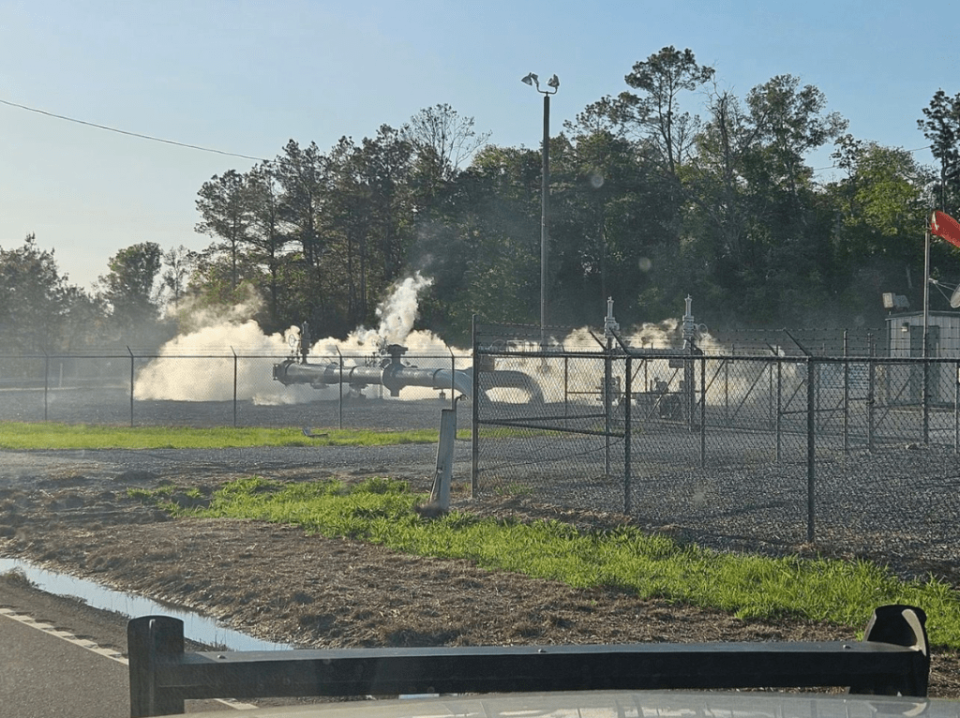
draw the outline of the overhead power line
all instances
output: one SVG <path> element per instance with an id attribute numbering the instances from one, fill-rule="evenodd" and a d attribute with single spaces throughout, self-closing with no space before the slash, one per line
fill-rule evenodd
<path id="1" fill-rule="evenodd" d="M 0 98 L 0 104 L 20 109 L 53 118 L 106 131 L 155 142 L 226 156 L 271 163 L 277 161 L 274 160 L 221 150 L 162 138 L 103 125 L 27 106 Z M 831 169 L 839 169 L 835 164 L 827 167 L 813 168 L 813 172 L 825 171 Z M 932 148 L 932 144 L 919 148 L 906 150 L 906 152 L 913 153 Z"/>
<path id="2" fill-rule="evenodd" d="M 266 162 L 271 161 L 264 158 L 257 157 L 176 141 L 124 130 L 66 116 L 27 106 L 2 99 L 0 99 L 1 104 L 65 121 L 106 131 L 155 142 L 226 156 L 241 158 L 255 161 Z"/>

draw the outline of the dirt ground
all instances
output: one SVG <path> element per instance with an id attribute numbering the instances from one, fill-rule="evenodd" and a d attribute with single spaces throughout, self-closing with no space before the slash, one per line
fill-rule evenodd
<path id="1" fill-rule="evenodd" d="M 863 627 L 837 627 L 794 621 L 771 623 L 740 620 L 726 614 L 636 598 L 617 590 L 582 590 L 514 574 L 481 570 L 468 562 L 413 557 L 353 541 L 310 536 L 293 527 L 255 522 L 172 518 L 127 496 L 128 487 L 154 487 L 160 480 L 209 492 L 233 476 L 211 473 L 208 468 L 171 477 L 132 472 L 108 479 L 68 473 L 26 484 L 0 485 L 0 555 L 36 562 L 158 600 L 192 608 L 257 637 L 307 647 L 562 644 L 657 642 L 852 640 Z M 458 501 L 465 510 L 550 517 L 586 525 L 619 522 L 618 516 L 575 516 L 545 507 L 529 507 L 516 500 L 478 506 L 461 497 Z M 956 653 L 934 651 L 930 695 L 960 698 L 960 662 Z M 27 589 L 8 578 L 0 583 L 0 604 L 23 603 Z M 317 478 L 315 471 L 273 471 L 268 478 L 307 480 Z M 116 642 L 122 650 L 122 622 L 117 618 Z"/>

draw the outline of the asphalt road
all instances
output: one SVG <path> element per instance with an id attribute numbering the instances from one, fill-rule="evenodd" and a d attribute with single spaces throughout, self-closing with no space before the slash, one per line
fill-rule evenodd
<path id="1" fill-rule="evenodd" d="M 130 711 L 128 666 L 124 657 L 114 648 L 100 646 L 86 638 L 79 638 L 70 632 L 9 609 L 0 609 L 0 718 L 128 718 Z M 219 701 L 187 701 L 187 714 L 203 711 L 234 711 L 231 706 Z M 64 608 L 62 619 L 66 626 L 70 624 L 69 610 Z"/>
<path id="2" fill-rule="evenodd" d="M 5 613 L 0 616 L 0 718 L 55 718 L 61 716 L 73 718 L 125 718 L 130 715 L 128 667 L 116 659 L 96 653 L 78 643 L 78 639 L 53 629 L 43 630 Z"/>

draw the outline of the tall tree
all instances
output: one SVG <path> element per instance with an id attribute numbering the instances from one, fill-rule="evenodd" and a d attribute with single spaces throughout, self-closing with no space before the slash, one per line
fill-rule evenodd
<path id="1" fill-rule="evenodd" d="M 175 309 L 179 307 L 179 303 L 187 288 L 187 281 L 192 267 L 196 264 L 197 258 L 196 253 L 187 249 L 183 244 L 165 251 L 162 256 L 164 268 L 161 279 L 163 288 L 169 292 Z"/>
<path id="2" fill-rule="evenodd" d="M 779 75 L 751 90 L 746 101 L 761 139 L 768 145 L 773 165 L 769 179 L 777 183 L 784 183 L 796 202 L 799 211 L 801 185 L 810 182 L 813 171 L 803 162 L 807 153 L 837 138 L 847 128 L 847 121 L 836 112 L 826 113 L 826 99 L 822 91 L 811 85 L 800 87 L 799 79 L 791 75 Z"/>
<path id="3" fill-rule="evenodd" d="M 679 51 L 671 45 L 633 65 L 631 72 L 625 76 L 626 83 L 640 93 L 624 92 L 619 97 L 618 110 L 622 115 L 622 120 L 641 129 L 643 139 L 652 143 L 670 176 L 676 176 L 680 165 L 686 160 L 699 123 L 697 117 L 680 109 L 680 96 L 682 92 L 692 92 L 711 80 L 715 73 L 712 67 L 698 64 L 692 51 L 688 49 Z"/>
<path id="4" fill-rule="evenodd" d="M 265 266 L 266 287 L 269 321 L 264 329 L 268 331 L 279 331 L 290 325 L 282 320 L 280 304 L 285 290 L 281 277 L 286 248 L 290 238 L 281 229 L 281 212 L 279 188 L 273 163 L 263 163 L 253 167 L 246 176 L 248 207 L 250 221 L 248 242 L 252 249 L 252 261 Z"/>
<path id="5" fill-rule="evenodd" d="M 364 139 L 358 156 L 359 164 L 359 175 L 369 191 L 369 208 L 374 221 L 373 234 L 379 241 L 379 252 L 383 266 L 384 287 L 390 284 L 399 277 L 405 263 L 412 218 L 411 214 L 412 206 L 409 188 L 412 154 L 412 147 L 397 130 L 383 124 L 378 130 L 376 137 L 372 139 Z"/>
<path id="6" fill-rule="evenodd" d="M 922 299 L 922 283 L 908 284 L 905 268 L 922 266 L 923 258 L 922 232 L 933 198 L 930 193 L 935 173 L 918 163 L 910 151 L 858 140 L 848 134 L 839 139 L 833 156 L 837 165 L 846 172 L 846 177 L 825 188 L 836 210 L 835 237 L 835 265 L 844 278 L 844 306 L 851 312 L 881 319 L 879 296 L 882 292 L 893 291 L 907 295 L 917 306 Z M 952 251 L 935 243 L 933 252 L 934 267 L 955 265 L 957 261 L 943 262 Z"/>
<path id="7" fill-rule="evenodd" d="M 644 317 L 656 315 L 659 309 L 651 299 L 652 286 L 666 284 L 672 273 L 667 266 L 658 266 L 655 273 L 646 271 L 662 253 L 665 236 L 664 225 L 671 213 L 670 203 L 665 203 L 656 163 L 650 159 L 650 151 L 638 151 L 621 135 L 616 135 L 604 121 L 597 122 L 598 116 L 589 109 L 566 127 L 570 135 L 570 147 L 556 153 L 555 172 L 559 184 L 553 202 L 556 218 L 551 234 L 557 259 L 559 314 L 571 323 L 593 322 L 606 311 L 606 299 L 614 298 L 622 313 L 639 311 L 640 297 L 645 294 Z M 558 150 L 565 145 L 557 140 Z"/>
<path id="8" fill-rule="evenodd" d="M 477 132 L 474 128 L 475 122 L 473 117 L 462 117 L 449 104 L 438 104 L 432 107 L 422 109 L 401 128 L 400 136 L 412 146 L 416 155 L 418 171 L 422 182 L 426 185 L 429 194 L 433 194 L 441 183 L 451 181 L 473 155 L 486 144 L 491 132 Z"/>
<path id="9" fill-rule="evenodd" d="M 940 176 L 937 189 L 938 203 L 947 213 L 956 216 L 960 195 L 960 92 L 951 98 L 940 88 L 934 95 L 929 105 L 922 110 L 924 118 L 918 121 L 918 127 L 931 143 L 931 152 L 940 162 Z"/>
<path id="10" fill-rule="evenodd" d="M 110 305 L 112 320 L 120 330 L 139 341 L 151 338 L 157 326 L 159 315 L 157 280 L 162 265 L 162 252 L 158 244 L 150 241 L 133 245 L 120 250 L 108 262 L 109 272 L 99 278 L 103 299 Z"/>
<path id="11" fill-rule="evenodd" d="M 457 338 L 468 338 L 472 315 L 476 313 L 487 321 L 532 322 L 538 314 L 539 280 L 539 195 L 541 164 L 539 152 L 526 149 L 504 148 L 490 145 L 479 151 L 470 166 L 455 179 L 444 204 L 442 217 L 418 229 L 417 260 L 435 280 L 432 294 L 421 311 L 440 327 Z"/>
<path id="12" fill-rule="evenodd" d="M 20 352 L 53 351 L 62 348 L 64 321 L 71 307 L 71 292 L 83 293 L 69 287 L 65 277 L 60 274 L 53 251 L 42 250 L 37 244 L 35 235 L 31 233 L 26 236 L 22 245 L 10 250 L 0 249 L 0 344 L 5 350 Z"/>
<path id="13" fill-rule="evenodd" d="M 239 282 L 238 264 L 243 245 L 248 241 L 250 224 L 248 194 L 246 178 L 235 170 L 229 170 L 222 175 L 215 176 L 201 187 L 195 204 L 202 219 L 196 226 L 196 231 L 207 234 L 221 241 L 213 245 L 213 251 L 226 251 L 230 258 L 232 270 L 231 280 L 234 290 Z"/>
<path id="14" fill-rule="evenodd" d="M 330 160 L 313 142 L 304 148 L 291 139 L 274 162 L 275 178 L 280 190 L 278 209 L 281 229 L 288 239 L 299 247 L 295 258 L 301 265 L 297 273 L 287 276 L 299 278 L 290 304 L 301 314 L 297 321 L 308 320 L 313 327 L 322 327 L 332 320 L 332 309 L 329 305 L 329 292 L 336 278 L 324 276 L 323 260 L 329 248 L 327 238 L 323 235 L 321 219 L 328 193 L 330 178 Z"/>

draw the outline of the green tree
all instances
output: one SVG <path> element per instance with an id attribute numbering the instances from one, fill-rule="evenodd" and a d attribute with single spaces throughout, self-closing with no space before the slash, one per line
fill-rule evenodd
<path id="1" fill-rule="evenodd" d="M 801 88 L 799 79 L 791 75 L 779 75 L 751 90 L 746 99 L 754 126 L 761 140 L 766 144 L 768 157 L 772 162 L 767 175 L 770 180 L 786 188 L 797 204 L 795 208 L 802 218 L 800 191 L 812 180 L 812 170 L 804 161 L 807 153 L 824 145 L 838 137 L 847 128 L 847 121 L 837 113 L 825 113 L 826 97 L 816 86 L 808 85 Z"/>
<path id="2" fill-rule="evenodd" d="M 49 352 L 63 349 L 74 342 L 64 342 L 64 333 L 71 308 L 87 298 L 83 292 L 68 285 L 66 277 L 60 274 L 53 251 L 41 250 L 37 244 L 35 235 L 31 233 L 26 236 L 21 246 L 8 250 L 0 249 L 0 344 L 6 352 Z M 70 337 L 75 340 L 75 327 L 71 327 Z"/>
<path id="3" fill-rule="evenodd" d="M 940 173 L 936 190 L 938 205 L 949 214 L 956 216 L 960 202 L 960 93 L 950 98 L 941 88 L 937 90 L 928 106 L 922 109 L 924 118 L 918 121 L 918 127 L 931 143 L 931 151 L 940 164 Z"/>
<path id="4" fill-rule="evenodd" d="M 202 219 L 196 226 L 196 231 L 207 234 L 221 241 L 212 246 L 211 251 L 226 251 L 230 258 L 232 270 L 231 281 L 234 289 L 239 281 L 238 265 L 240 254 L 249 238 L 250 206 L 246 177 L 234 170 L 229 170 L 222 175 L 215 176 L 201 187 L 195 204 Z"/>
<path id="5" fill-rule="evenodd" d="M 643 61 L 637 62 L 625 77 L 626 83 L 640 93 L 625 92 L 620 95 L 617 110 L 622 121 L 639 129 L 641 140 L 649 143 L 655 148 L 667 174 L 676 178 L 679 166 L 685 162 L 692 147 L 699 123 L 696 116 L 680 109 L 680 96 L 682 92 L 693 92 L 713 78 L 715 72 L 712 67 L 698 64 L 692 51 L 688 49 L 681 51 L 669 45 Z"/>
<path id="6" fill-rule="evenodd" d="M 558 182 L 552 205 L 556 216 L 551 233 L 556 261 L 558 305 L 554 312 L 571 324 L 594 323 L 605 314 L 607 298 L 614 298 L 622 315 L 642 313 L 645 319 L 660 318 L 661 306 L 655 296 L 672 293 L 665 290 L 673 275 L 668 263 L 661 265 L 659 261 L 670 243 L 671 232 L 666 231 L 672 211 L 669 201 L 665 202 L 657 164 L 647 153 L 639 152 L 621 135 L 616 134 L 589 109 L 566 127 L 571 134 L 569 147 L 556 153 L 555 172 Z M 565 145 L 557 141 L 558 150 Z M 652 271 L 655 258 L 658 266 Z"/>
<path id="7" fill-rule="evenodd" d="M 439 104 L 432 107 L 423 109 L 415 115 L 400 130 L 400 137 L 410 144 L 415 154 L 418 178 L 429 196 L 436 192 L 440 184 L 451 181 L 474 154 L 487 144 L 491 132 L 477 132 L 474 128 L 475 122 L 473 117 L 462 117 L 449 104 Z"/>
<path id="8" fill-rule="evenodd" d="M 287 289 L 281 278 L 289 237 L 282 231 L 280 198 L 274 163 L 263 163 L 253 167 L 246 177 L 249 220 L 248 239 L 252 261 L 264 268 L 265 285 L 263 289 L 268 306 L 268 319 L 263 328 L 269 332 L 281 331 L 291 324 L 282 318 L 281 305 L 287 294 Z"/>
<path id="9" fill-rule="evenodd" d="M 162 251 L 154 241 L 132 245 L 117 252 L 108 262 L 109 272 L 99 278 L 101 295 L 110 308 L 112 321 L 131 341 L 137 343 L 151 339 L 159 327 L 159 297 L 157 281 L 162 261 Z"/>
<path id="10" fill-rule="evenodd" d="M 179 308 L 179 303 L 186 291 L 190 272 L 197 262 L 197 253 L 187 249 L 183 244 L 165 251 L 162 256 L 163 264 L 165 268 L 161 277 L 163 289 L 169 293 L 175 309 Z"/>
<path id="11" fill-rule="evenodd" d="M 858 140 L 847 134 L 839 139 L 833 156 L 838 166 L 846 172 L 846 177 L 826 188 L 836 210 L 835 237 L 835 260 L 839 271 L 845 276 L 844 305 L 849 311 L 879 321 L 882 317 L 880 297 L 883 292 L 892 291 L 906 295 L 918 306 L 922 298 L 921 282 L 908 286 L 906 268 L 923 266 L 923 232 L 933 197 L 928 189 L 933 186 L 934 172 L 919 164 L 909 151 Z M 951 249 L 935 244 L 933 255 L 935 267 L 957 263 Z"/>
<path id="12" fill-rule="evenodd" d="M 459 174 L 446 189 L 437 205 L 437 213 L 418 227 L 418 241 L 413 259 L 435 280 L 431 293 L 420 312 L 432 326 L 459 340 L 468 339 L 472 316 L 477 313 L 484 321 L 533 323 L 539 315 L 539 282 L 540 152 L 488 145 L 478 152 L 471 166 Z"/>
<path id="13" fill-rule="evenodd" d="M 296 272 L 287 272 L 288 281 L 297 280 L 296 284 L 290 286 L 289 309 L 297 313 L 296 323 L 306 320 L 318 331 L 333 324 L 335 310 L 330 301 L 331 288 L 339 278 L 325 276 L 323 264 L 329 249 L 329 237 L 324 234 L 322 221 L 330 183 L 330 160 L 313 142 L 303 149 L 295 140 L 290 140 L 273 163 L 274 175 L 279 191 L 277 208 L 281 231 L 297 249 L 286 259 L 301 265 Z"/>

